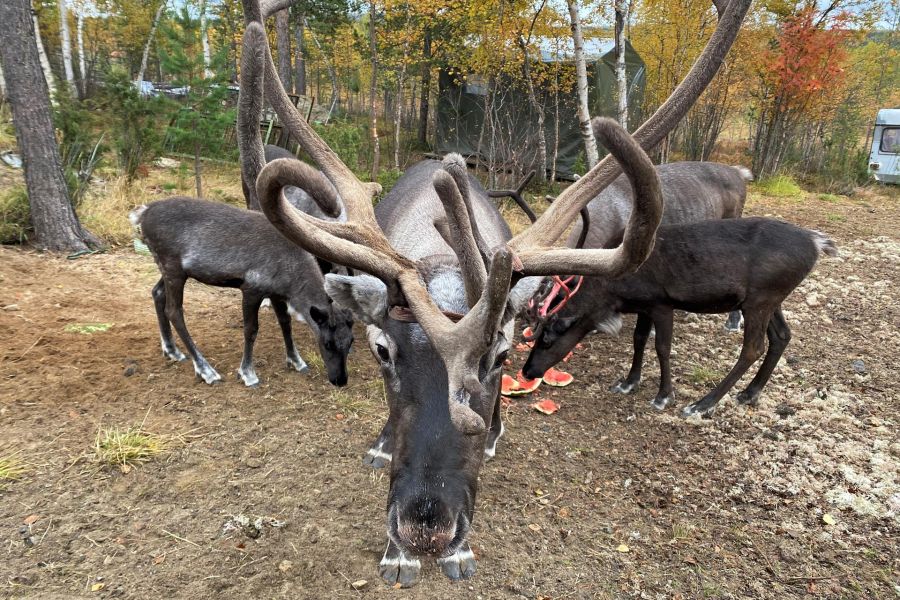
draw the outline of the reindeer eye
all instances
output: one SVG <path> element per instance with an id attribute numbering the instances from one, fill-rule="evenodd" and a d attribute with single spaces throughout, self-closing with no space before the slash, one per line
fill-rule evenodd
<path id="1" fill-rule="evenodd" d="M 390 362 L 390 354 L 388 348 L 385 346 L 380 344 L 376 344 L 376 351 L 380 359 L 384 362 Z"/>
<path id="2" fill-rule="evenodd" d="M 508 350 L 506 350 L 497 355 L 494 364 L 494 370 L 502 367 L 508 356 Z"/>

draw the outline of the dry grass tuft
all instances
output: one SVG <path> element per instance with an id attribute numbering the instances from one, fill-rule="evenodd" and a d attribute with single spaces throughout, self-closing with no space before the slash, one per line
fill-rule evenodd
<path id="1" fill-rule="evenodd" d="M 148 461 L 164 452 L 167 446 L 167 440 L 162 436 L 145 431 L 142 425 L 120 429 L 116 427 L 107 428 L 99 427 L 95 443 L 95 461 L 104 466 L 117 466 L 124 472 L 128 472 L 134 465 Z"/>
<path id="2" fill-rule="evenodd" d="M 24 464 L 16 456 L 16 454 L 0 455 L 0 485 L 6 482 L 18 480 L 27 470 Z"/>

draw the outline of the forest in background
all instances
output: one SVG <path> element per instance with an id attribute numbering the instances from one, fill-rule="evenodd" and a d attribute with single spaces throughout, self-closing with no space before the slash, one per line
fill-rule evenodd
<path id="1" fill-rule="evenodd" d="M 312 105 L 311 118 L 326 141 L 360 174 L 389 186 L 407 165 L 433 150 L 439 73 L 484 87 L 488 105 L 514 92 L 545 118 L 537 96 L 571 92 L 576 78 L 573 62 L 540 62 L 540 44 L 563 48 L 571 44 L 575 15 L 586 39 L 627 38 L 646 64 L 646 85 L 639 112 L 649 116 L 682 80 L 718 22 L 715 3 L 695 0 L 604 0 L 598 3 L 503 0 L 443 2 L 432 0 L 301 0 L 269 21 L 270 40 L 284 87 Z M 72 201 L 77 205 L 97 168 L 116 172 L 128 183 L 147 174 L 148 165 L 164 153 L 193 157 L 197 195 L 202 195 L 202 159 L 234 161 L 238 155 L 233 132 L 243 17 L 240 0 L 49 0 L 33 3 L 54 100 L 54 119 Z M 846 193 L 869 180 L 866 171 L 871 126 L 878 108 L 900 106 L 899 0 L 837 0 L 830 2 L 767 0 L 755 3 L 721 71 L 685 119 L 655 152 L 657 161 L 716 159 L 749 166 L 760 179 L 792 177 L 821 190 Z M 552 180 L 559 135 L 529 139 L 531 164 L 482 163 L 489 185 L 507 184 L 533 168 Z M 509 124 L 485 121 L 482 136 L 512 144 L 517 134 Z M 1 211 L 5 222 L 21 219 L 10 206 L 26 204 L 23 188 L 7 192 Z M 0 106 L 3 124 L 0 143 L 13 139 L 8 110 Z M 158 93 L 143 95 L 135 81 L 152 81 Z M 592 160 L 585 158 L 576 169 L 582 173 Z M 5 238 L 23 233 L 16 227 Z"/>

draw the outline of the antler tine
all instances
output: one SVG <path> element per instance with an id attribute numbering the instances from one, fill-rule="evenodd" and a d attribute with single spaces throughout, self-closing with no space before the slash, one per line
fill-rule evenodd
<path id="1" fill-rule="evenodd" d="M 666 101 L 633 135 L 645 151 L 655 147 L 674 127 L 684 116 L 715 75 L 735 39 L 752 0 L 731 0 L 706 46 L 688 74 Z M 601 161 L 583 177 L 567 188 L 539 219 L 532 226 L 515 237 L 510 243 L 510 247 L 517 253 L 529 248 L 550 247 L 566 231 L 581 209 L 612 182 L 622 170 L 609 155 Z"/>
<path id="2" fill-rule="evenodd" d="M 468 205 L 463 198 L 457 182 L 450 173 L 442 169 L 435 172 L 433 176 L 433 186 L 443 205 L 449 229 L 448 235 L 445 239 L 458 257 L 465 284 L 467 300 L 470 307 L 474 306 L 481 296 L 487 276 L 484 262 L 475 237 L 474 222 L 467 210 Z"/>
<path id="3" fill-rule="evenodd" d="M 565 248 L 523 250 L 519 255 L 524 267 L 522 272 L 529 275 L 549 275 L 563 273 L 618 277 L 638 268 L 648 256 L 653 246 L 656 230 L 661 220 L 663 207 L 661 188 L 658 175 L 650 159 L 628 132 L 612 119 L 600 118 L 594 120 L 595 133 L 624 170 L 634 190 L 634 207 L 625 230 L 623 242 L 616 249 L 593 249 L 589 250 Z"/>
<path id="4" fill-rule="evenodd" d="M 449 153 L 442 161 L 444 170 L 448 172 L 456 183 L 462 197 L 477 247 L 484 265 L 488 265 L 490 261 L 491 248 L 489 248 L 480 233 L 477 220 L 474 214 L 472 205 L 470 185 L 466 163 L 464 158 L 459 153 Z"/>
<path id="5" fill-rule="evenodd" d="M 241 57 L 240 85 L 237 121 L 237 137 L 243 180 L 249 182 L 248 197 L 248 208 L 259 211 L 259 203 L 254 183 L 265 163 L 264 150 L 259 130 L 259 121 L 263 108 L 264 64 L 265 56 L 261 46 L 265 33 L 260 23 L 249 23 L 243 37 Z"/>
<path id="6" fill-rule="evenodd" d="M 533 224 L 537 219 L 537 217 L 531 208 L 523 198 L 522 193 L 530 181 L 536 175 L 536 170 L 531 170 L 514 190 L 492 190 L 487 192 L 488 197 L 495 198 L 501 198 L 508 197 L 512 198 L 515 202 L 526 215 Z"/>
<path id="7" fill-rule="evenodd" d="M 415 263 L 397 253 L 379 230 L 366 224 L 325 221 L 298 211 L 287 202 L 281 191 L 285 185 L 296 185 L 302 188 L 315 186 L 317 178 L 321 176 L 314 168 L 301 161 L 289 159 L 279 159 L 269 163 L 264 167 L 257 180 L 257 193 L 263 212 L 276 228 L 289 239 L 316 256 L 372 274 L 384 280 L 389 286 L 395 285 L 402 272 L 416 272 Z"/>

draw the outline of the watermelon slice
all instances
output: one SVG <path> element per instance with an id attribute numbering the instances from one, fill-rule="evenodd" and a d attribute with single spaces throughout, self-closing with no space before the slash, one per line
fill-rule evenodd
<path id="1" fill-rule="evenodd" d="M 551 415 L 559 410 L 559 405 L 554 402 L 554 400 L 546 399 L 535 403 L 530 406 L 534 409 L 546 415 Z"/>
<path id="2" fill-rule="evenodd" d="M 505 374 L 502 376 L 501 389 L 501 394 L 507 396 L 514 396 L 530 394 L 540 386 L 541 382 L 540 378 L 529 380 L 525 379 L 520 371 L 515 378 Z"/>
<path id="3" fill-rule="evenodd" d="M 534 334 L 532 327 L 528 326 L 523 330 L 522 334 L 524 338 L 532 338 Z"/>
<path id="4" fill-rule="evenodd" d="M 543 382 L 554 387 L 564 387 L 570 384 L 574 381 L 574 377 L 570 374 L 554 368 L 549 368 L 544 374 L 542 378 Z"/>

